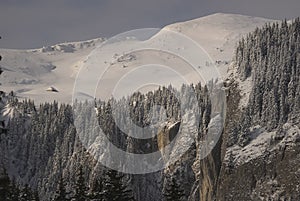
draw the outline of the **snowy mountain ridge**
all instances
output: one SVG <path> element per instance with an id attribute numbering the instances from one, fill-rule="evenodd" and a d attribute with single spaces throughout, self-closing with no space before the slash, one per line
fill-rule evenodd
<path id="1" fill-rule="evenodd" d="M 0 65 L 5 72 L 0 80 L 5 91 L 15 91 L 18 97 L 23 98 L 29 98 L 38 103 L 55 100 L 62 102 L 71 103 L 74 84 L 77 74 L 88 58 L 88 55 L 106 39 L 100 38 L 86 41 L 61 43 L 56 45 L 44 47 L 39 49 L 25 50 L 14 50 L 0 49 L 0 53 L 4 58 Z M 171 30 L 182 33 L 198 43 L 211 57 L 215 62 L 220 72 L 226 77 L 228 67 L 231 61 L 236 43 L 242 36 L 258 27 L 262 26 L 268 22 L 272 22 L 272 20 L 238 15 L 220 13 L 185 22 L 182 22 L 167 26 L 161 30 Z M 116 62 L 116 70 L 113 69 L 110 76 L 114 79 L 116 79 L 130 70 L 127 66 L 137 66 L 142 63 L 149 63 L 153 58 L 157 58 L 157 55 L 146 55 L 142 53 L 139 55 L 133 55 L 134 59 L 124 61 L 122 59 L 115 61 L 112 57 L 110 62 Z M 178 60 L 170 61 L 162 58 L 157 60 L 163 65 L 183 65 Z M 45 90 L 53 85 L 60 93 L 51 93 Z M 108 81 L 105 85 L 109 88 L 113 84 Z M 159 79 L 165 79 L 162 75 Z"/>

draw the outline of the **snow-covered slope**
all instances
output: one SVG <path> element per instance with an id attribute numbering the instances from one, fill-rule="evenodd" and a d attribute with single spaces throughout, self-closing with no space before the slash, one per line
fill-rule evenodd
<path id="1" fill-rule="evenodd" d="M 105 40 L 100 38 L 83 42 L 65 43 L 33 50 L 14 50 L 0 49 L 0 55 L 4 56 L 0 64 L 4 71 L 1 77 L 2 87 L 4 91 L 15 91 L 18 97 L 34 99 L 36 103 L 55 100 L 62 102 L 71 103 L 75 79 L 80 68 L 87 62 L 88 55 Z M 189 37 L 199 44 L 210 56 L 223 75 L 226 75 L 227 70 L 233 56 L 235 44 L 241 36 L 272 20 L 238 15 L 226 14 L 216 14 L 185 22 L 182 22 L 170 25 L 164 28 L 154 37 L 148 40 L 158 43 L 167 29 L 168 30 L 179 32 Z M 102 83 L 108 90 L 115 83 L 110 80 L 118 79 L 128 72 L 135 66 L 147 63 L 154 58 L 162 65 L 169 66 L 173 68 L 183 64 L 178 60 L 174 59 L 168 60 L 162 55 L 157 52 L 149 53 L 139 52 L 129 58 L 121 59 L 110 58 L 107 62 L 112 63 L 115 67 L 109 72 L 107 82 Z M 162 73 L 157 79 L 171 79 Z M 46 91 L 50 87 L 56 88 L 58 92 Z M 152 74 L 157 75 L 157 73 L 154 69 Z M 87 96 L 93 95 L 88 92 Z M 114 51 L 117 48 L 110 48 Z M 114 56 L 114 52 L 110 53 Z M 111 95 L 107 92 L 107 96 Z"/>
<path id="2" fill-rule="evenodd" d="M 97 39 L 89 41 L 72 43 L 65 43 L 39 49 L 29 50 L 9 50 L 1 49 L 0 52 L 3 58 L 0 65 L 4 71 L 1 77 L 1 84 L 5 91 L 15 91 L 18 97 L 27 98 L 31 98 L 38 102 L 57 100 L 61 102 L 70 102 L 75 78 L 79 68 L 80 64 L 85 58 L 95 47 L 97 43 L 101 43 L 102 39 Z M 46 90 L 50 87 L 54 87 L 61 93 L 53 93 Z"/>
<path id="3" fill-rule="evenodd" d="M 241 37 L 252 31 L 257 27 L 260 27 L 269 22 L 274 22 L 274 20 L 267 19 L 242 15 L 232 14 L 217 13 L 215 14 L 185 22 L 178 23 L 170 25 L 164 28 L 183 33 L 197 42 L 203 47 L 216 63 L 220 69 L 221 74 L 226 74 L 228 66 L 234 54 L 234 49 L 236 44 Z"/>

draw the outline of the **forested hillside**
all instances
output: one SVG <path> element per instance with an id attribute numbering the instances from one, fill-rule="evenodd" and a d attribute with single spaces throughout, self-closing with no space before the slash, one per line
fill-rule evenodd
<path id="1" fill-rule="evenodd" d="M 300 22 L 298 17 L 292 24 L 288 24 L 285 20 L 282 24 L 276 23 L 266 25 L 263 29 L 258 29 L 239 42 L 236 52 L 235 64 L 238 68 L 239 74 L 242 80 L 251 79 L 253 88 L 252 89 L 248 105 L 245 109 L 243 117 L 242 128 L 236 129 L 241 131 L 242 135 L 246 138 L 237 139 L 242 143 L 247 143 L 247 129 L 258 124 L 265 127 L 269 131 L 281 127 L 287 122 L 292 122 L 299 126 L 300 102 L 300 82 L 299 78 L 300 72 Z"/>
<path id="2" fill-rule="evenodd" d="M 160 143 L 164 145 L 173 139 L 178 131 L 173 131 L 173 135 L 166 133 L 168 140 L 159 139 L 162 134 L 149 139 L 137 140 L 128 136 L 119 129 L 112 112 L 125 115 L 116 119 L 131 118 L 134 124 L 138 124 L 142 127 L 150 123 L 150 115 L 160 117 L 164 111 L 166 117 L 165 122 L 171 124 L 179 121 L 191 110 L 195 110 L 193 102 L 196 96 L 199 107 L 200 127 L 199 133 L 195 133 L 195 137 L 203 135 L 209 123 L 211 112 L 207 86 L 202 88 L 200 84 L 196 86 L 183 86 L 180 92 L 174 89 L 164 87 L 148 94 L 135 93 L 127 99 L 93 102 L 79 102 L 74 105 L 75 113 L 70 105 L 60 105 L 56 102 L 41 104 L 37 107 L 30 101 L 19 102 L 16 98 L 9 99 L 4 110 L 11 112 L 11 118 L 9 119 L 8 132 L 1 135 L 1 161 L 8 172 L 19 184 L 29 184 L 34 191 L 38 191 L 42 200 L 55 199 L 55 191 L 60 190 L 62 183 L 66 198 L 77 197 L 77 185 L 85 189 L 80 193 L 84 194 L 85 200 L 90 199 L 95 195 L 107 196 L 108 191 L 94 186 L 100 182 L 103 187 L 112 181 L 105 180 L 107 173 L 111 174 L 109 170 L 100 164 L 93 155 L 93 150 L 97 150 L 97 155 L 109 147 L 97 147 L 97 141 L 103 140 L 100 134 L 101 129 L 112 143 L 121 149 L 134 153 L 149 153 L 159 150 Z M 170 192 L 163 192 L 162 188 L 172 191 L 171 185 L 174 180 L 164 179 L 164 171 L 146 175 L 125 175 L 121 174 L 114 179 L 119 179 L 124 188 L 134 189 L 135 200 L 141 200 L 144 196 L 139 193 L 150 191 L 158 193 L 154 195 L 149 194 L 148 199 L 161 199 Z M 182 181 L 187 184 L 194 178 L 191 166 L 195 158 L 195 151 L 196 141 L 189 152 L 190 156 L 179 163 L 179 167 L 169 173 L 176 176 L 184 195 L 187 199 L 191 186 L 182 185 Z M 124 106 L 129 105 L 130 111 L 112 111 L 112 105 Z M 149 182 L 147 187 L 139 184 L 149 178 L 156 178 L 158 182 Z M 184 110 L 180 111 L 179 97 L 186 98 Z M 181 166 L 189 168 L 189 172 L 180 171 Z M 173 128 L 165 127 L 163 132 Z M 126 108 L 114 106 L 119 109 Z M 77 175 L 79 171 L 82 178 Z M 172 92 L 177 93 L 178 98 Z M 86 149 L 90 149 L 91 155 Z M 196 94 L 195 97 L 189 94 Z M 106 157 L 110 158 L 109 153 Z"/>
<path id="3" fill-rule="evenodd" d="M 299 200 L 299 166 L 300 118 L 299 114 L 300 109 L 300 23 L 299 18 L 290 23 L 285 22 L 265 25 L 262 29 L 258 29 L 240 41 L 237 47 L 234 65 L 237 74 L 228 81 L 230 85 L 228 103 L 230 111 L 227 113 L 235 115 L 227 118 L 227 128 L 223 137 L 226 141 L 225 150 L 226 154 L 222 165 L 218 187 L 218 200 Z M 247 104 L 241 102 L 247 95 L 250 91 Z M 237 103 L 231 106 L 230 102 Z"/>

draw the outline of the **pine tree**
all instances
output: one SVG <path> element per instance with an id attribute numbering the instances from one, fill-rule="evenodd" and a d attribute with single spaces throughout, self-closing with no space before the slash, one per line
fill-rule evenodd
<path id="1" fill-rule="evenodd" d="M 103 180 L 97 179 L 95 180 L 97 181 L 95 181 L 93 186 L 92 187 L 91 192 L 89 196 L 89 198 L 96 201 L 100 201 L 104 200 L 103 189 L 104 191 L 103 184 Z"/>
<path id="2" fill-rule="evenodd" d="M 184 191 L 178 183 L 175 176 L 167 176 L 166 178 L 166 182 L 163 190 L 164 200 L 167 201 L 181 201 L 184 196 Z"/>
<path id="3" fill-rule="evenodd" d="M 15 181 L 15 179 L 12 179 L 12 180 L 10 184 L 10 200 L 14 201 L 19 199 L 20 194 L 20 190 L 17 185 Z"/>
<path id="4" fill-rule="evenodd" d="M 127 187 L 123 182 L 124 182 L 124 175 L 121 174 L 114 170 L 107 170 L 103 188 L 103 197 L 105 201 L 133 201 L 134 199 L 132 190 Z"/>
<path id="5" fill-rule="evenodd" d="M 76 176 L 75 191 L 75 195 L 73 197 L 74 200 L 77 201 L 86 201 L 88 199 L 87 192 L 88 190 L 86 186 L 85 181 L 82 165 L 80 165 L 78 172 Z"/>
<path id="6" fill-rule="evenodd" d="M 4 170 L 3 168 L 3 171 L 1 175 L 0 176 L 0 200 L 11 200 L 9 199 L 10 195 L 9 187 L 10 185 L 10 180 L 8 175 L 5 168 Z"/>
<path id="7" fill-rule="evenodd" d="M 20 193 L 19 200 L 19 201 L 23 201 L 34 200 L 34 197 L 32 192 L 28 184 L 26 184 L 23 188 Z"/>
<path id="8" fill-rule="evenodd" d="M 58 184 L 58 188 L 56 192 L 55 199 L 54 197 L 53 201 L 66 201 L 70 200 L 67 192 L 66 191 L 65 184 L 62 176 L 61 176 Z"/>
<path id="9" fill-rule="evenodd" d="M 38 191 L 35 191 L 33 194 L 33 201 L 40 201 Z"/>

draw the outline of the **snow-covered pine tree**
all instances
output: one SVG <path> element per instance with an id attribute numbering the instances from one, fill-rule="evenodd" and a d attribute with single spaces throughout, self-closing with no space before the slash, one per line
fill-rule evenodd
<path id="1" fill-rule="evenodd" d="M 76 176 L 76 182 L 74 187 L 75 193 L 73 197 L 72 195 L 72 200 L 77 201 L 84 201 L 88 200 L 88 188 L 86 184 L 84 174 L 82 165 L 80 165 Z"/>
<path id="2" fill-rule="evenodd" d="M 163 191 L 164 199 L 166 201 L 181 201 L 184 197 L 184 191 L 183 189 L 178 182 L 175 176 L 173 175 L 167 175 L 165 179 L 165 183 Z"/>
<path id="3" fill-rule="evenodd" d="M 64 180 L 62 175 L 61 175 L 59 180 L 58 187 L 57 192 L 56 190 L 55 196 L 52 201 L 68 201 L 70 200 L 69 195 L 69 194 L 66 190 L 66 188 Z"/>
<path id="4" fill-rule="evenodd" d="M 31 190 L 28 184 L 24 184 L 26 185 L 21 189 L 19 197 L 19 199 L 17 200 L 22 201 L 34 201 L 39 198 L 35 198 L 35 196 L 33 192 Z"/>
<path id="5" fill-rule="evenodd" d="M 109 169 L 106 172 L 103 185 L 103 197 L 105 201 L 134 201 L 133 193 L 131 189 L 127 187 L 127 183 L 125 180 L 125 175 L 122 174 L 114 170 Z"/>
<path id="6" fill-rule="evenodd" d="M 94 182 L 92 186 L 91 187 L 90 191 L 91 191 L 89 195 L 89 198 L 94 201 L 102 201 L 104 200 L 103 191 L 104 190 L 103 187 L 103 179 L 101 178 L 97 178 Z"/>
<path id="7" fill-rule="evenodd" d="M 10 179 L 6 171 L 6 169 L 3 169 L 2 173 L 1 171 L 0 180 L 0 200 L 10 200 L 10 188 L 9 190 L 10 183 Z"/>

